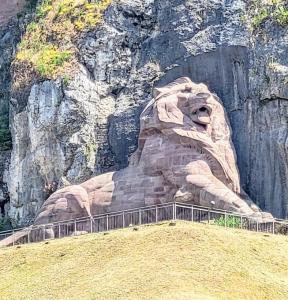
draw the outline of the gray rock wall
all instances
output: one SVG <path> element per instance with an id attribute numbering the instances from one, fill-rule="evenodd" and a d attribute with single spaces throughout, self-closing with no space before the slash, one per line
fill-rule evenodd
<path id="1" fill-rule="evenodd" d="M 251 37 L 250 61 L 249 76 L 249 96 L 244 106 L 246 127 L 245 134 L 248 138 L 244 148 L 239 150 L 240 165 L 242 173 L 243 182 L 248 193 L 264 209 L 272 212 L 275 216 L 287 218 L 288 214 L 288 105 L 288 26 L 284 27 L 274 25 L 268 21 L 263 25 L 259 34 Z M 242 153 L 247 155 L 242 157 Z"/>
<path id="2" fill-rule="evenodd" d="M 13 146 L 10 167 L 6 177 L 10 194 L 10 216 L 22 223 L 29 222 L 51 191 L 54 181 L 59 187 L 71 183 L 78 183 L 92 176 L 106 171 L 125 167 L 131 154 L 136 148 L 140 112 L 150 98 L 153 85 L 164 84 L 184 74 L 197 82 L 204 82 L 221 97 L 228 113 L 233 130 L 233 140 L 236 148 L 243 187 L 262 208 L 270 211 L 280 218 L 288 215 L 287 172 L 288 161 L 287 152 L 287 29 L 274 24 L 267 24 L 265 38 L 259 33 L 251 33 L 242 18 L 247 12 L 245 1 L 235 0 L 224 1 L 168 0 L 121 0 L 114 2 L 105 14 L 103 23 L 94 30 L 79 38 L 76 46 L 79 50 L 78 70 L 67 85 L 60 80 L 43 82 L 33 86 L 27 99 L 16 99 L 10 109 Z"/>
<path id="3" fill-rule="evenodd" d="M 0 219 L 2 216 L 6 217 L 9 209 L 9 196 L 6 177 L 9 168 L 11 149 L 12 149 L 11 136 L 9 128 L 9 107 L 10 97 L 11 75 L 10 70 L 12 61 L 15 55 L 20 38 L 21 32 L 23 28 L 23 20 L 21 21 L 16 18 L 10 21 L 8 24 L 4 25 L 0 22 Z M 9 2 L 0 4 L 0 19 L 1 21 L 1 14 L 4 14 L 3 5 Z"/>

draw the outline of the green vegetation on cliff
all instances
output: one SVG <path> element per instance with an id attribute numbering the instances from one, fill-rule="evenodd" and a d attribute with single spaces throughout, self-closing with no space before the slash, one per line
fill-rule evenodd
<path id="1" fill-rule="evenodd" d="M 288 26 L 288 9 L 286 1 L 280 0 L 270 0 L 263 3 L 263 0 L 253 0 L 248 3 L 250 14 L 250 21 L 253 29 L 259 28 L 264 22 L 268 20 L 272 21 L 281 26 Z"/>
<path id="2" fill-rule="evenodd" d="M 80 34 L 93 28 L 101 21 L 104 11 L 110 4 L 112 0 L 101 0 L 91 3 L 87 0 L 43 0 L 36 8 L 34 20 L 27 26 L 26 32 L 21 41 L 18 47 L 16 58 L 13 64 L 14 74 L 13 90 L 15 91 L 23 89 L 28 86 L 29 87 L 39 79 L 54 79 L 58 76 L 70 73 L 75 65 L 77 50 L 75 43 Z"/>
<path id="3" fill-rule="evenodd" d="M 7 299 L 100 299 L 218 299 L 286 299 L 288 292 L 288 241 L 286 236 L 275 236 L 192 223 L 177 222 L 175 226 L 168 226 L 168 223 L 139 227 L 137 231 L 132 228 L 101 234 L 97 234 L 75 237 L 29 245 L 0 249 L 0 281 L 0 299 Z"/>

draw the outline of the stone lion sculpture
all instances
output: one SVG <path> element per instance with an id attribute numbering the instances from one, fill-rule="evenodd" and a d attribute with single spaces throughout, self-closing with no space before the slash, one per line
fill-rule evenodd
<path id="1" fill-rule="evenodd" d="M 174 201 L 190 203 L 210 207 L 212 202 L 215 208 L 223 209 L 251 215 L 259 220 L 272 219 L 271 215 L 263 212 L 241 191 L 234 147 L 231 140 L 231 129 L 221 101 L 217 96 L 209 91 L 206 85 L 193 83 L 189 78 L 183 77 L 163 87 L 154 89 L 154 98 L 148 104 L 140 116 L 140 128 L 138 148 L 131 158 L 128 167 L 122 170 L 99 175 L 81 184 L 69 186 L 53 193 L 44 203 L 35 220 L 34 225 L 50 223 L 121 210 Z"/>
<path id="2" fill-rule="evenodd" d="M 174 201 L 174 200 L 208 206 L 214 201 L 216 208 L 235 211 L 242 213 L 262 216 L 258 207 L 250 201 L 245 201 L 241 195 L 239 173 L 237 168 L 235 152 L 231 139 L 231 131 L 227 117 L 220 99 L 209 91 L 206 85 L 193 83 L 189 78 L 183 77 L 161 88 L 154 88 L 154 98 L 146 107 L 140 117 L 140 129 L 138 149 L 132 156 L 128 167 L 120 171 L 107 173 L 93 178 L 79 185 L 70 186 L 55 192 L 44 203 L 35 220 L 35 224 L 43 224 L 108 212 Z"/>

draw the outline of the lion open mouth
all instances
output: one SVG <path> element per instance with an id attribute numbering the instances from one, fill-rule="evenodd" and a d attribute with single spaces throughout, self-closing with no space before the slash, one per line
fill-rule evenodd
<path id="1" fill-rule="evenodd" d="M 193 122 L 201 126 L 206 129 L 207 125 L 210 124 L 211 120 L 210 115 L 211 115 L 211 111 L 209 108 L 209 107 L 203 105 L 199 107 L 193 109 L 191 113 L 191 118 Z"/>

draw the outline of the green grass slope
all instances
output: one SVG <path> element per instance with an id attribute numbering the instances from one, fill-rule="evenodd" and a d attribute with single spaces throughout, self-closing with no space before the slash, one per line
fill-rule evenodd
<path id="1" fill-rule="evenodd" d="M 169 226 L 169 223 L 139 227 L 137 231 L 131 228 L 102 234 L 87 235 L 23 246 L 0 249 L 0 299 L 105 299 L 288 299 L 288 239 L 284 236 L 275 236 L 200 224 L 177 222 L 175 226 Z"/>

